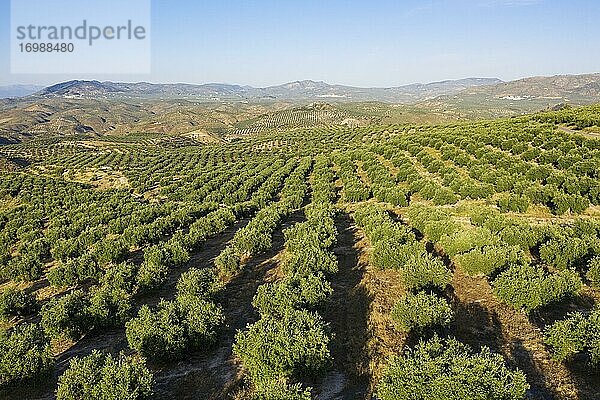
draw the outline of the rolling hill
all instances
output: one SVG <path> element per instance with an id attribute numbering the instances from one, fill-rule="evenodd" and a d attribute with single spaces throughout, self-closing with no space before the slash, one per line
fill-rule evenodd
<path id="1" fill-rule="evenodd" d="M 467 88 L 500 83 L 500 79 L 490 78 L 468 78 L 425 84 L 416 84 L 387 88 L 362 88 L 331 84 L 309 80 L 297 81 L 275 86 L 260 88 L 245 86 L 213 83 L 200 85 L 182 84 L 124 83 L 74 80 L 57 84 L 46 88 L 36 93 L 36 97 L 73 97 L 94 98 L 103 97 L 116 99 L 121 98 L 193 98 L 197 100 L 214 101 L 249 100 L 312 101 L 316 99 L 331 99 L 341 101 L 379 101 L 395 103 L 410 103 L 446 94 L 453 94 Z"/>
<path id="2" fill-rule="evenodd" d="M 600 101 L 600 74 L 528 78 L 510 82 L 503 82 L 496 79 L 474 78 L 425 84 L 416 84 L 392 88 L 359 88 L 313 81 L 300 81 L 264 88 L 219 84 L 192 85 L 182 84 L 120 83 L 92 81 L 69 81 L 47 87 L 33 95 L 17 99 L 0 99 L 0 137 L 3 144 L 23 141 L 33 136 L 48 135 L 59 136 L 79 134 L 98 135 L 123 135 L 137 133 L 150 133 L 219 138 L 261 133 L 276 130 L 310 127 L 378 125 L 392 123 L 440 123 L 461 120 L 506 117 L 543 110 L 564 103 L 582 105 Z"/>

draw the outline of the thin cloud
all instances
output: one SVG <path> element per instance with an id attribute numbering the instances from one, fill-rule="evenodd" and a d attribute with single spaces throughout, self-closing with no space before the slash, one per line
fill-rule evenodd
<path id="1" fill-rule="evenodd" d="M 490 0 L 480 4 L 481 6 L 490 7 L 504 6 L 505 7 L 519 7 L 536 5 L 542 3 L 542 0 Z"/>

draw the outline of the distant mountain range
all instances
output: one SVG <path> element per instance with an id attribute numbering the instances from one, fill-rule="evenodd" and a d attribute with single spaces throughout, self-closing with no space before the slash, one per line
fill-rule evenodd
<path id="1" fill-rule="evenodd" d="M 190 98 L 213 101 L 251 100 L 312 101 L 318 100 L 353 101 L 378 101 L 394 103 L 411 103 L 444 95 L 451 95 L 468 88 L 499 84 L 501 80 L 494 78 L 468 78 L 459 80 L 451 80 L 426 84 L 416 84 L 387 88 L 362 88 L 330 84 L 309 80 L 292 82 L 281 85 L 262 88 L 224 84 L 204 84 L 200 85 L 184 84 L 119 83 L 113 82 L 85 81 L 76 80 L 57 84 L 46 88 L 34 94 L 39 97 L 102 98 Z"/>
<path id="2" fill-rule="evenodd" d="M 578 99 L 587 100 L 591 98 L 600 98 L 600 74 L 586 74 L 584 75 L 561 75 L 549 77 L 531 77 L 509 82 L 503 82 L 496 85 L 484 87 L 472 87 L 468 90 L 464 90 L 464 94 L 484 94 L 495 98 L 520 99 L 533 98 L 554 100 L 552 99 L 571 99 L 572 102 Z"/>
<path id="3" fill-rule="evenodd" d="M 0 86 L 0 99 L 9 98 L 15 98 L 28 96 L 37 92 L 38 92 L 44 88 L 43 86 L 29 85 L 10 85 L 8 86 Z"/>
<path id="4" fill-rule="evenodd" d="M 420 83 L 388 88 L 364 88 L 325 83 L 321 81 L 305 80 L 261 88 L 237 85 L 212 83 L 206 84 L 168 84 L 108 82 L 77 80 L 59 83 L 45 88 L 29 85 L 0 86 L 0 99 L 33 97 L 29 100 L 54 98 L 119 99 L 129 98 L 140 99 L 173 99 L 180 98 L 207 101 L 258 101 L 263 100 L 312 102 L 317 101 L 337 101 L 350 102 L 377 101 L 389 103 L 411 104 L 435 99 L 439 97 L 473 97 L 517 101 L 531 99 L 554 101 L 589 102 L 590 99 L 600 99 L 600 74 L 587 74 L 583 75 L 562 75 L 550 77 L 532 77 L 509 82 L 504 82 L 496 78 L 470 78 L 437 82 L 424 84 Z"/>
<path id="5" fill-rule="evenodd" d="M 600 74 L 545 77 L 533 77 L 505 83 L 498 79 L 474 78 L 425 84 L 416 84 L 390 88 L 359 88 L 306 80 L 263 88 L 222 84 L 207 84 L 201 85 L 175 84 L 127 83 L 88 81 L 69 81 L 44 88 L 21 86 L 0 89 L 0 93 L 24 94 L 24 98 L 0 98 L 0 145 L 25 140 L 43 135 L 104 134 L 120 135 L 136 132 L 218 137 L 234 133 L 249 134 L 270 127 L 286 128 L 299 126 L 292 124 L 281 126 L 280 121 L 309 121 L 311 126 L 322 124 L 339 124 L 354 125 L 417 122 L 443 122 L 512 116 L 547 109 L 563 103 L 577 105 L 600 103 Z"/>
<path id="6" fill-rule="evenodd" d="M 507 117 L 554 107 L 559 104 L 584 105 L 594 103 L 600 103 L 600 73 L 595 74 L 573 75 L 562 75 L 547 77 L 531 77 L 487 86 L 471 87 L 454 94 L 441 95 L 435 98 L 419 102 L 419 107 L 430 112 L 440 112 L 453 114 L 465 119 Z"/>

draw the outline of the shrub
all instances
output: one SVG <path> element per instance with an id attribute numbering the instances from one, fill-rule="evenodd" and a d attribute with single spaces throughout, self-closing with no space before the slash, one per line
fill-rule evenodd
<path id="1" fill-rule="evenodd" d="M 252 400 L 312 400 L 310 389 L 303 389 L 300 384 L 290 385 L 284 378 L 265 382 L 252 396 Z"/>
<path id="2" fill-rule="evenodd" d="M 178 295 L 177 300 L 186 334 L 186 344 L 189 348 L 196 349 L 209 345 L 215 341 L 217 333 L 217 329 L 226 321 L 221 307 L 200 297 Z"/>
<path id="3" fill-rule="evenodd" d="M 453 320 L 453 312 L 446 300 L 433 294 L 428 294 L 424 292 L 420 292 L 416 294 L 409 293 L 394 305 L 391 313 L 391 317 L 399 330 L 408 332 L 414 329 L 421 330 L 436 326 L 446 326 Z"/>
<path id="4" fill-rule="evenodd" d="M 47 275 L 48 280 L 53 286 L 61 288 L 77 285 L 79 283 L 91 279 L 97 279 L 100 275 L 100 269 L 96 261 L 90 255 L 83 255 L 81 257 L 70 259 L 65 262 L 59 262 L 58 265 L 50 270 Z"/>
<path id="5" fill-rule="evenodd" d="M 23 290 L 15 287 L 7 287 L 0 295 L 0 320 L 13 316 L 24 316 L 30 314 L 34 310 L 37 305 L 37 301 L 33 295 L 27 293 Z"/>
<path id="6" fill-rule="evenodd" d="M 192 268 L 180 276 L 177 285 L 177 290 L 178 296 L 191 296 L 209 300 L 223 288 L 223 284 L 219 281 L 213 270 L 208 268 L 200 269 L 196 268 Z"/>
<path id="7" fill-rule="evenodd" d="M 423 234 L 426 235 L 429 240 L 433 242 L 439 242 L 442 236 L 447 235 L 452 235 L 460 229 L 460 225 L 453 221 L 449 219 L 445 220 L 427 222 L 423 229 Z"/>
<path id="8" fill-rule="evenodd" d="M 528 313 L 534 310 L 552 303 L 560 301 L 565 298 L 577 294 L 582 285 L 581 279 L 575 271 L 569 270 L 565 270 L 554 274 L 550 274 L 546 272 L 541 268 L 527 264 L 525 265 L 516 265 L 512 266 L 507 270 L 500 274 L 492 284 L 494 292 L 499 299 L 512 306 L 518 309 L 522 309 Z"/>
<path id="9" fill-rule="evenodd" d="M 238 274 L 241 270 L 240 256 L 235 250 L 233 246 L 227 246 L 217 257 L 215 260 L 215 265 L 218 269 L 219 273 L 225 276 L 230 276 Z"/>
<path id="10" fill-rule="evenodd" d="M 511 224 L 503 227 L 499 233 L 500 239 L 507 244 L 513 246 L 520 246 L 523 250 L 528 250 L 539 245 L 543 239 L 541 230 L 537 228 L 533 227 L 526 223 L 518 223 L 512 224 L 511 220 Z"/>
<path id="11" fill-rule="evenodd" d="M 143 360 L 133 357 L 127 357 L 121 354 L 117 359 L 110 355 L 105 356 L 95 349 L 90 356 L 82 358 L 76 357 L 72 359 L 67 370 L 60 376 L 56 393 L 57 400 L 118 400 L 122 399 L 139 400 L 149 398 L 152 394 L 153 379 L 152 375 L 146 367 Z"/>
<path id="12" fill-rule="evenodd" d="M 530 199 L 526 196 L 522 196 L 514 194 L 510 194 L 510 195 L 502 197 L 498 199 L 497 204 L 499 208 L 502 212 L 513 212 L 524 213 L 528 210 L 530 203 Z"/>
<path id="13" fill-rule="evenodd" d="M 560 361 L 564 361 L 581 352 L 589 348 L 591 352 L 593 364 L 600 362 L 600 311 L 596 310 L 589 319 L 579 312 L 570 314 L 568 318 L 556 322 L 547 328 L 545 332 L 545 343 L 552 348 L 554 357 Z"/>
<path id="14" fill-rule="evenodd" d="M 594 258 L 590 260 L 587 267 L 587 271 L 586 276 L 588 280 L 590 280 L 595 287 L 600 287 L 600 257 L 594 257 Z"/>
<path id="15" fill-rule="evenodd" d="M 248 326 L 248 330 L 237 333 L 233 351 L 242 361 L 254 382 L 260 387 L 262 382 L 283 377 L 287 377 L 303 372 L 313 373 L 322 369 L 330 359 L 328 347 L 330 339 L 326 325 L 319 315 L 306 311 L 293 310 L 277 317 L 265 316 L 253 325 Z"/>
<path id="16" fill-rule="evenodd" d="M 134 288 L 136 272 L 136 266 L 129 263 L 122 263 L 108 268 L 100 281 L 100 285 L 92 288 L 90 291 L 90 313 L 94 319 L 95 326 L 117 326 L 122 324 L 131 318 L 132 305 L 131 301 L 135 288 Z"/>
<path id="17" fill-rule="evenodd" d="M 131 316 L 132 307 L 131 302 L 132 296 L 123 288 L 116 284 L 105 284 L 91 289 L 90 304 L 89 310 L 95 324 L 99 326 L 118 326 L 128 320 Z"/>
<path id="18" fill-rule="evenodd" d="M 185 329 L 177 304 L 173 302 L 169 302 L 162 300 L 154 313 L 146 304 L 140 309 L 137 317 L 127 322 L 126 327 L 126 334 L 130 347 L 138 352 L 143 356 L 152 359 L 177 359 L 182 355 L 187 345 L 187 341 Z"/>
<path id="19" fill-rule="evenodd" d="M 479 249 L 474 249 L 467 253 L 457 255 L 455 258 L 456 263 L 466 272 L 471 276 L 484 275 L 489 276 L 499 271 L 504 269 L 510 264 L 515 264 L 524 258 L 524 255 L 519 247 L 513 246 L 486 246 Z"/>
<path id="20" fill-rule="evenodd" d="M 182 358 L 185 350 L 196 349 L 212 343 L 216 337 L 218 327 L 224 323 L 224 317 L 221 307 L 198 296 L 186 295 L 178 295 L 175 302 L 162 300 L 154 312 L 147 306 L 143 306 L 140 310 L 137 317 L 126 323 L 126 334 L 130 347 L 136 350 L 145 357 L 153 359 L 168 359 L 173 360 Z"/>
<path id="21" fill-rule="evenodd" d="M 110 285 L 121 288 L 129 293 L 133 293 L 134 289 L 137 271 L 136 265 L 128 262 L 125 262 L 112 266 L 106 269 L 100 281 L 101 285 Z"/>
<path id="22" fill-rule="evenodd" d="M 142 290 L 151 290 L 155 289 L 159 287 L 165 282 L 168 275 L 169 269 L 167 265 L 158 263 L 151 263 L 143 262 L 141 265 L 136 277 L 137 283 Z"/>
<path id="23" fill-rule="evenodd" d="M 315 273 L 320 271 L 329 274 L 335 274 L 338 270 L 338 264 L 337 259 L 334 254 L 312 243 L 307 243 L 305 247 L 300 251 L 288 253 L 286 258 L 282 262 L 282 269 L 286 275 L 305 274 Z"/>
<path id="24" fill-rule="evenodd" d="M 390 237 L 389 242 L 380 242 L 375 245 L 371 257 L 371 262 L 373 266 L 379 269 L 393 269 L 400 270 L 408 265 L 414 258 L 422 256 L 426 253 L 424 244 L 420 242 L 416 241 L 405 244 L 398 243 L 391 238 Z"/>
<path id="25" fill-rule="evenodd" d="M 43 264 L 39 258 L 27 254 L 17 256 L 9 260 L 7 264 L 0 269 L 0 278 L 8 280 L 23 281 L 33 281 L 38 279 L 42 276 L 43 270 Z"/>
<path id="26" fill-rule="evenodd" d="M 540 258 L 546 263 L 562 270 L 567 268 L 580 266 L 584 263 L 586 259 L 590 258 L 590 253 L 593 252 L 592 246 L 597 239 L 589 236 L 583 238 L 575 237 L 565 237 L 555 238 L 543 244 L 540 248 Z"/>
<path id="27" fill-rule="evenodd" d="M 427 253 L 423 255 L 410 257 L 409 259 L 399 271 L 401 279 L 406 289 L 417 291 L 425 289 L 432 289 L 436 288 L 442 290 L 452 281 L 452 272 L 443 264 L 442 260 Z"/>
<path id="28" fill-rule="evenodd" d="M 298 274 L 276 283 L 268 283 L 260 286 L 253 300 L 253 306 L 263 315 L 279 315 L 284 314 L 293 309 L 315 309 L 324 303 L 327 298 L 333 293 L 333 290 L 322 273 L 303 275 Z"/>
<path id="29" fill-rule="evenodd" d="M 0 331 L 0 386 L 11 384 L 37 377 L 49 371 L 53 366 L 53 358 L 49 341 L 38 324 L 24 324 L 16 327 L 11 333 Z"/>
<path id="30" fill-rule="evenodd" d="M 452 189 L 440 186 L 435 189 L 433 197 L 431 199 L 436 206 L 454 204 L 458 202 L 459 198 L 452 190 Z"/>
<path id="31" fill-rule="evenodd" d="M 499 244 L 499 239 L 486 228 L 475 227 L 475 228 L 459 230 L 452 235 L 451 236 L 447 235 L 442 236 L 439 243 L 447 254 L 451 257 L 468 252 L 473 249 L 480 248 L 486 246 L 495 245 Z"/>
<path id="32" fill-rule="evenodd" d="M 419 343 L 414 350 L 407 350 L 402 354 L 391 359 L 377 388 L 377 397 L 382 400 L 408 400 L 412 399 L 433 400 L 478 400 L 482 399 L 497 400 L 513 400 L 524 399 L 528 387 L 525 376 L 520 370 L 509 370 L 501 356 L 493 353 L 485 347 L 478 353 L 474 353 L 472 349 L 454 339 L 443 340 L 435 336 L 431 340 Z"/>
<path id="33" fill-rule="evenodd" d="M 92 321 L 89 311 L 89 298 L 83 291 L 77 290 L 61 297 L 53 299 L 43 306 L 41 312 L 41 323 L 45 331 L 50 337 L 57 338 L 61 337 L 72 340 L 78 340 L 91 326 Z"/>

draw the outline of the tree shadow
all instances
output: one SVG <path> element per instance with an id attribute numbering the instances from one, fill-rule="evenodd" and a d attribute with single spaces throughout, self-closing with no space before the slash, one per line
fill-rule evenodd
<path id="1" fill-rule="evenodd" d="M 247 325 L 255 322 L 260 318 L 251 303 L 259 286 L 269 279 L 269 273 L 279 265 L 278 254 L 284 249 L 284 229 L 304 220 L 304 214 L 301 210 L 294 213 L 274 232 L 271 249 L 250 259 L 244 266 L 242 272 L 229 281 L 217 300 L 222 305 L 226 323 L 220 333 L 215 346 L 202 352 L 191 353 L 184 359 L 156 372 L 155 377 L 156 382 L 154 399 L 196 399 L 217 400 L 229 398 L 232 394 L 242 388 L 244 381 L 242 366 L 233 354 L 232 349 L 237 331 L 245 329 Z M 213 251 L 216 257 L 219 252 Z"/>
<path id="2" fill-rule="evenodd" d="M 59 376 L 68 368 L 71 359 L 76 356 L 83 357 L 88 355 L 95 349 L 117 355 L 121 350 L 130 352 L 124 327 L 117 328 L 97 328 L 89 332 L 72 346 L 57 356 L 54 370 L 46 378 L 29 385 L 20 385 L 4 393 L 0 390 L 0 398 L 13 399 L 53 399 Z M 141 306 L 146 304 L 152 306 L 157 304 L 162 298 L 171 299 L 175 296 L 175 286 L 181 274 L 193 267 L 212 267 L 215 258 L 231 239 L 237 230 L 248 223 L 248 218 L 237 222 L 220 234 L 210 237 L 193 253 L 190 261 L 182 267 L 170 269 L 167 281 L 158 290 L 134 296 L 134 315 Z M 157 364 L 149 363 L 149 367 L 155 372 L 157 392 L 156 398 L 172 398 L 171 393 L 166 392 L 161 395 L 159 391 L 161 385 L 165 385 L 176 391 L 181 382 L 196 369 L 195 365 L 200 365 L 209 361 L 220 348 L 206 349 L 194 353 L 190 353 L 184 361 L 168 364 Z M 254 267 L 251 267 L 240 276 L 232 281 L 233 288 L 236 280 L 250 280 Z M 251 266 L 276 254 L 275 249 L 254 260 L 250 261 Z M 281 248 L 283 244 L 283 235 L 275 233 L 273 248 Z M 233 289 L 226 288 L 220 299 L 225 303 L 232 295 Z M 235 329 L 242 329 L 237 324 L 230 337 L 235 333 Z M 250 304 L 252 293 L 247 303 Z M 184 370 L 189 367 L 189 374 Z M 228 308 L 224 306 L 226 314 Z M 225 357 L 223 363 L 228 362 Z"/>
<path id="3" fill-rule="evenodd" d="M 517 367 L 526 374 L 528 382 L 531 386 L 527 393 L 528 399 L 537 400 L 558 400 L 562 397 L 553 390 L 547 378 L 536 362 L 531 351 L 526 348 L 522 340 L 514 340 L 509 343 L 509 348 L 504 354 L 509 366 L 513 368 Z"/>
<path id="4" fill-rule="evenodd" d="M 502 353 L 503 338 L 502 333 L 501 322 L 497 315 L 481 305 L 477 303 L 466 303 L 460 301 L 453 291 L 446 291 L 453 305 L 455 316 L 454 320 L 449 327 L 449 333 L 460 341 L 471 346 L 474 349 L 479 350 L 484 346 L 490 348 L 493 352 Z"/>
<path id="5" fill-rule="evenodd" d="M 369 360 L 366 348 L 369 335 L 368 328 L 368 319 L 369 309 L 372 299 L 366 288 L 360 284 L 364 274 L 364 267 L 359 262 L 359 251 L 355 245 L 357 241 L 356 230 L 351 219 L 346 213 L 336 218 L 336 224 L 338 231 L 338 241 L 336 247 L 332 250 L 338 259 L 339 272 L 331 277 L 330 281 L 334 291 L 321 313 L 324 319 L 329 323 L 333 336 L 330 348 L 333 359 L 333 365 L 329 372 L 322 378 L 307 383 L 315 388 L 316 398 L 320 400 L 335 399 L 363 399 L 367 397 L 369 388 Z"/>
<path id="6" fill-rule="evenodd" d="M 578 393 L 578 396 L 583 399 L 600 399 L 600 372 L 599 367 L 594 367 L 591 363 L 590 355 L 586 351 L 576 355 L 567 361 L 564 361 L 561 366 L 567 370 Z M 557 321 L 562 320 L 568 317 L 570 313 L 578 311 L 587 314 L 595 307 L 595 298 L 586 294 L 579 295 L 545 307 L 532 313 L 529 319 L 535 326 L 543 332 L 552 324 Z M 538 379 L 543 380 L 543 375 Z M 543 396 L 539 399 L 545 399 Z"/>

